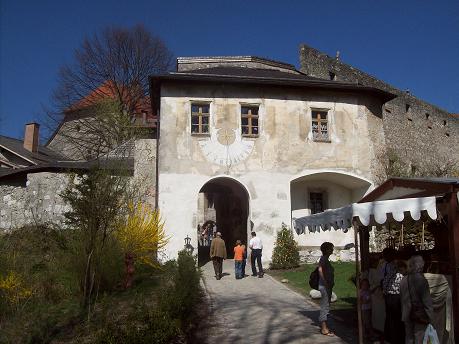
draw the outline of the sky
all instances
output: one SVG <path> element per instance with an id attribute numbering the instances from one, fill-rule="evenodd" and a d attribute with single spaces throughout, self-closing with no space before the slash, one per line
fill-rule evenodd
<path id="1" fill-rule="evenodd" d="M 84 0 L 72 1 L 0 0 L 0 135 L 23 138 L 25 123 L 33 121 L 44 123 L 43 107 L 49 104 L 52 91 L 56 88 L 57 74 L 61 66 L 72 61 L 74 52 L 86 36 L 99 32 L 107 26 L 131 27 L 139 23 L 164 40 L 175 56 L 255 55 L 293 64 L 299 68 L 299 45 L 304 43 L 332 56 L 340 51 L 341 60 L 383 80 L 400 89 L 409 89 L 412 94 L 450 112 L 459 113 L 459 0 L 348 0 L 286 0 L 242 1 L 204 0 L 184 1 L 170 0 L 164 1 L 148 0 L 112 1 Z"/>

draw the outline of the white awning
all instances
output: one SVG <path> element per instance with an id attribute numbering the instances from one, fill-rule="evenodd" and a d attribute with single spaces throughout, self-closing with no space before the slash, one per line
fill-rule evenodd
<path id="1" fill-rule="evenodd" d="M 409 212 L 412 220 L 419 220 L 421 216 L 421 211 L 426 211 L 431 220 L 437 218 L 436 197 L 424 197 L 422 198 L 413 198 L 390 200 L 378 201 L 363 203 L 354 203 L 347 206 L 300 218 L 294 218 L 294 227 L 297 233 L 301 234 L 305 233 L 306 229 L 310 232 L 324 231 L 333 228 L 336 230 L 341 229 L 345 232 L 352 226 L 352 222 L 354 218 L 360 222 L 363 226 L 374 225 L 384 225 L 389 220 L 393 219 L 398 222 L 402 222 L 405 217 L 405 212 Z"/>

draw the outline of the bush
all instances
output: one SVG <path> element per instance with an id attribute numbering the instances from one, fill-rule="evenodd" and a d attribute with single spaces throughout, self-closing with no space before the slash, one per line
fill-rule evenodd
<path id="1" fill-rule="evenodd" d="M 135 315 L 126 321 L 128 326 L 111 323 L 100 333 L 96 341 L 97 344 L 127 343 L 170 343 L 172 339 L 187 331 L 187 327 L 191 320 L 196 305 L 199 301 L 200 295 L 200 272 L 196 265 L 196 259 L 190 254 L 185 251 L 179 252 L 177 261 L 170 261 L 163 266 L 165 274 L 162 284 L 162 291 L 158 306 L 154 311 L 145 311 L 146 307 L 140 307 Z"/>
<path id="2" fill-rule="evenodd" d="M 173 318 L 178 319 L 183 322 L 187 322 L 194 308 L 194 305 L 198 302 L 200 295 L 200 272 L 196 264 L 196 259 L 189 253 L 183 250 L 178 253 L 177 263 L 172 263 L 168 279 L 169 280 L 164 283 L 171 286 L 166 289 L 165 296 L 160 299 L 160 308 L 170 314 Z"/>
<path id="3" fill-rule="evenodd" d="M 0 233 L 0 315 L 5 312 L 15 312 L 22 308 L 25 303 L 40 300 L 55 303 L 71 291 L 71 284 L 63 276 L 62 256 L 66 249 L 67 240 L 59 230 L 42 226 L 27 226 L 8 233 Z"/>
<path id="4" fill-rule="evenodd" d="M 117 343 L 131 344 L 170 343 L 172 339 L 179 335 L 181 331 L 177 323 L 170 318 L 169 314 L 157 310 L 150 313 L 146 313 L 141 319 L 132 319 L 128 320 L 130 326 L 124 327 L 113 324 L 109 324 L 99 335 L 96 341 L 96 344 L 119 344 Z M 140 327 L 132 326 L 133 323 L 139 322 L 143 325 Z"/>
<path id="5" fill-rule="evenodd" d="M 300 259 L 298 247 L 296 241 L 294 240 L 293 233 L 285 224 L 282 224 L 282 229 L 277 233 L 277 237 L 272 257 L 272 261 L 270 265 L 270 269 L 287 269 L 297 267 L 299 266 Z"/>

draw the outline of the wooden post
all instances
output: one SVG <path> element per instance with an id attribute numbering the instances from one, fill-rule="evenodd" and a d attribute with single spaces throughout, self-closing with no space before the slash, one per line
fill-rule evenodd
<path id="1" fill-rule="evenodd" d="M 452 267 L 453 297 L 453 309 L 455 329 L 455 333 L 459 334 L 459 235 L 458 194 L 456 190 L 447 195 L 448 201 L 448 220 L 449 242 L 449 254 Z"/>
<path id="2" fill-rule="evenodd" d="M 358 324 L 358 328 L 359 344 L 363 344 L 363 330 L 362 323 L 361 302 L 359 297 L 360 283 L 359 279 L 360 275 L 360 271 L 359 250 L 358 233 L 359 229 L 359 225 L 354 221 L 353 222 L 354 237 L 355 245 L 355 249 L 356 271 L 356 286 L 357 306 Z"/>
<path id="3" fill-rule="evenodd" d="M 424 250 L 425 234 L 425 224 L 423 220 L 422 226 L 422 230 L 421 245 L 421 250 Z"/>

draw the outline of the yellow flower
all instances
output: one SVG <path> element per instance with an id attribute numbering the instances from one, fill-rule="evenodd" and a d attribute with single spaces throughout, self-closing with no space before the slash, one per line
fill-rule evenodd
<path id="1" fill-rule="evenodd" d="M 132 254 L 139 262 L 153 266 L 157 266 L 156 259 L 156 253 L 166 245 L 169 239 L 165 234 L 164 223 L 161 219 L 159 210 L 152 209 L 147 205 L 140 203 L 135 205 L 131 203 L 129 206 L 129 213 L 125 221 L 121 223 L 116 232 L 116 235 L 124 252 Z"/>
<path id="2" fill-rule="evenodd" d="M 8 304 L 13 306 L 17 306 L 22 300 L 30 298 L 33 294 L 31 289 L 25 286 L 22 279 L 20 275 L 14 272 L 10 271 L 6 276 L 0 276 L 0 296 L 6 300 Z"/>

